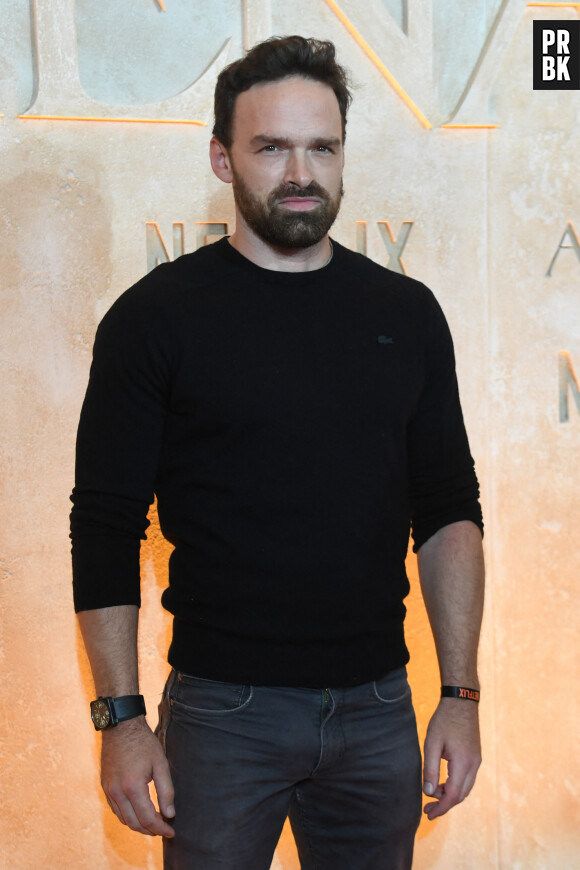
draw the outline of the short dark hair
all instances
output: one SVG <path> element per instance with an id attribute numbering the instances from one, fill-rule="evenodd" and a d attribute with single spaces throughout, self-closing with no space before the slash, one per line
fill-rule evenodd
<path id="1" fill-rule="evenodd" d="M 348 77 L 345 69 L 337 63 L 335 47 L 332 42 L 294 35 L 286 37 L 272 37 L 256 45 L 242 58 L 230 64 L 220 72 L 216 84 L 214 104 L 215 120 L 212 134 L 228 149 L 232 143 L 232 124 L 236 100 L 239 94 L 257 84 L 276 81 L 292 76 L 300 76 L 320 82 L 332 88 L 337 98 L 342 118 L 343 140 L 346 132 L 346 114 L 352 98 L 348 86 Z"/>

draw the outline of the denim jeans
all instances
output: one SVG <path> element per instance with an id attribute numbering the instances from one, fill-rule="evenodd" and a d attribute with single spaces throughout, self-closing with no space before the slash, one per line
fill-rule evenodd
<path id="1" fill-rule="evenodd" d="M 410 870 L 414 839 L 421 815 L 421 759 L 407 673 L 403 667 L 378 680 L 357 687 L 320 689 L 257 687 L 216 682 L 172 672 L 166 684 L 157 732 L 167 754 L 176 791 L 175 839 L 164 839 L 164 870 L 268 870 L 285 820 L 289 816 L 303 870 Z"/>

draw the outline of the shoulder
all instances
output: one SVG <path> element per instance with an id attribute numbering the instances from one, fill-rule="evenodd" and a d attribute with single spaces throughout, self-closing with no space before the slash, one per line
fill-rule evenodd
<path id="1" fill-rule="evenodd" d="M 142 328 L 158 331 L 163 325 L 178 324 L 184 317 L 188 319 L 193 316 L 196 300 L 204 295 L 203 291 L 227 284 L 231 267 L 223 250 L 226 239 L 180 257 L 173 261 L 159 265 L 122 293 L 111 306 L 99 324 L 99 333 L 113 334 L 117 329 L 137 331 Z"/>
<path id="2" fill-rule="evenodd" d="M 347 280 L 356 281 L 360 287 L 380 297 L 386 297 L 396 303 L 401 310 L 406 310 L 412 315 L 437 321 L 445 319 L 440 306 L 433 292 L 423 283 L 406 275 L 395 272 L 377 263 L 365 255 L 352 251 L 333 241 L 334 250 L 341 273 Z"/>
<path id="3" fill-rule="evenodd" d="M 162 308 L 197 289 L 220 281 L 223 272 L 227 272 L 227 261 L 220 252 L 223 242 L 217 242 L 191 253 L 183 255 L 173 261 L 161 264 L 139 280 L 121 295 L 111 308 L 120 307 L 158 304 Z"/>

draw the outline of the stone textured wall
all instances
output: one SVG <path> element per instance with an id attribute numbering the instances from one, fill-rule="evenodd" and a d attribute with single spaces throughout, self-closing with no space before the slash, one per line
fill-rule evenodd
<path id="1" fill-rule="evenodd" d="M 0 0 L 0 228 L 2 444 L 1 615 L 2 702 L 0 864 L 12 869 L 161 868 L 159 843 L 124 830 L 112 817 L 98 789 L 98 744 L 86 711 L 93 692 L 71 604 L 68 529 L 75 432 L 97 322 L 114 299 L 147 269 L 146 223 L 150 223 L 150 259 L 161 235 L 172 257 L 174 224 L 182 224 L 185 251 L 197 247 L 201 222 L 232 222 L 231 192 L 211 175 L 207 158 L 212 93 L 217 69 L 262 36 L 295 32 L 332 39 L 357 83 L 347 136 L 346 198 L 334 236 L 392 268 L 401 268 L 430 285 L 443 305 L 454 333 L 464 410 L 482 485 L 489 580 L 482 650 L 484 765 L 472 797 L 445 819 L 420 826 L 416 868 L 561 870 L 577 866 L 580 856 L 578 730 L 579 608 L 574 586 L 580 575 L 577 480 L 580 455 L 580 398 L 575 402 L 572 369 L 580 373 L 578 154 L 580 150 L 580 91 L 532 91 L 532 20 L 578 18 L 574 4 L 547 7 L 518 0 L 303 0 L 292 4 L 278 0 L 132 0 L 34 0 L 29 4 Z M 155 526 L 143 550 L 142 675 L 148 707 L 153 713 L 164 680 L 169 621 L 157 602 L 166 581 L 166 547 Z M 411 558 L 408 636 L 413 658 L 410 671 L 422 734 L 439 692 L 433 649 Z M 278 870 L 298 867 L 290 838 L 284 834 L 273 865 Z M 559 399 L 568 396 L 568 420 L 559 414 Z M 413 107 L 396 92 L 389 74 L 400 84 Z"/>

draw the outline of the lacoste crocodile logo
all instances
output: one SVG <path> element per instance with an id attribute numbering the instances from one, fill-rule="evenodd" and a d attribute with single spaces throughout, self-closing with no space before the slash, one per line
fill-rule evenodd
<path id="1" fill-rule="evenodd" d="M 377 342 L 384 345 L 389 344 L 394 344 L 394 340 L 392 337 L 388 337 L 384 335 L 380 335 L 377 339 Z"/>

